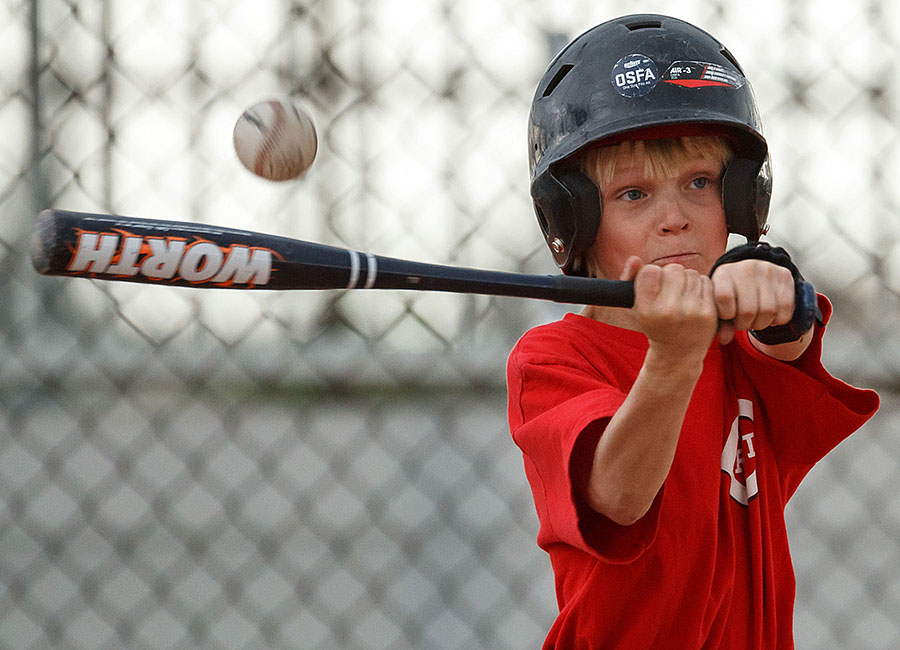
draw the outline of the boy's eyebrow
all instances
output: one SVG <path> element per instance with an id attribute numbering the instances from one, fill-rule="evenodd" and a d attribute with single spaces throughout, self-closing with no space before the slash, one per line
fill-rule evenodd
<path id="1" fill-rule="evenodd" d="M 612 175 L 602 188 L 606 191 L 624 188 L 631 185 L 639 185 L 644 182 L 655 180 L 661 178 L 674 178 L 661 173 L 634 166 L 623 168 L 617 166 Z M 722 162 L 710 159 L 696 159 L 680 175 L 691 175 L 699 173 L 705 173 L 720 180 L 726 168 Z"/>
<path id="2" fill-rule="evenodd" d="M 708 170 L 716 173 L 720 173 L 724 172 L 725 167 L 722 163 L 715 161 L 706 161 L 702 164 L 696 165 L 696 168 L 700 169 L 700 171 L 704 171 Z"/>
<path id="3" fill-rule="evenodd" d="M 628 188 L 636 187 L 639 188 L 645 185 L 650 181 L 655 180 L 652 178 L 648 178 L 646 174 L 629 172 L 621 176 L 615 175 L 604 185 L 599 188 L 602 193 L 611 194 L 617 193 Z"/>

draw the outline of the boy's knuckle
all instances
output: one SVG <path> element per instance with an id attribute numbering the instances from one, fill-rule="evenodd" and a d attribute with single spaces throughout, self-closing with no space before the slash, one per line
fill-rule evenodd
<path id="1" fill-rule="evenodd" d="M 720 285 L 713 287 L 713 295 L 716 302 L 720 304 L 730 304 L 735 301 L 734 292 L 728 288 Z"/>
<path id="2" fill-rule="evenodd" d="M 745 325 L 753 322 L 757 319 L 759 315 L 759 311 L 755 309 L 742 308 L 738 310 L 737 321 Z"/>

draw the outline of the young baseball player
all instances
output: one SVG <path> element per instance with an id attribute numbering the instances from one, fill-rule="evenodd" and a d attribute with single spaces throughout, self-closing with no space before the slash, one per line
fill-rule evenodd
<path id="1" fill-rule="evenodd" d="M 767 148 L 751 88 L 733 56 L 710 35 L 683 21 L 659 15 L 636 15 L 605 22 L 577 38 L 554 59 L 538 86 L 532 107 L 529 139 L 533 197 L 538 220 L 557 264 L 565 273 L 635 281 L 633 309 L 591 307 L 525 333 L 512 352 L 508 364 L 509 420 L 514 441 L 521 448 L 540 523 L 537 543 L 548 552 L 554 572 L 559 613 L 543 647 L 562 649 L 791 649 L 795 584 L 784 519 L 785 505 L 811 467 L 870 417 L 878 408 L 878 395 L 835 380 L 820 363 L 822 334 L 833 308 L 806 283 L 786 252 L 757 241 L 765 231 L 771 185 Z M 725 253 L 729 232 L 746 236 L 748 243 Z"/>

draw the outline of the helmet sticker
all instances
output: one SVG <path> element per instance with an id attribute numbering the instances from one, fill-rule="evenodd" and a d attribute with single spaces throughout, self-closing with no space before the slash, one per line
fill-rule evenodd
<path id="1" fill-rule="evenodd" d="M 648 57 L 642 54 L 634 53 L 621 58 L 613 67 L 611 74 L 611 82 L 619 94 L 625 97 L 634 98 L 647 95 L 657 84 L 659 79 L 659 73 L 656 64 Z"/>
<path id="2" fill-rule="evenodd" d="M 718 64 L 696 61 L 677 61 L 672 63 L 663 76 L 662 82 L 690 88 L 713 87 L 725 87 L 733 89 L 737 89 L 744 85 L 745 79 L 740 73 Z"/>

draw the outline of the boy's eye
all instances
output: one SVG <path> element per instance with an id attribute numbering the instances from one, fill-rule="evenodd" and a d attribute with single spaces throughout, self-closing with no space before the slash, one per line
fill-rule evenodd
<path id="1" fill-rule="evenodd" d="M 699 189 L 703 189 L 709 186 L 710 179 L 706 177 L 699 177 L 691 181 L 695 188 Z"/>
<path id="2" fill-rule="evenodd" d="M 641 190 L 635 189 L 629 189 L 622 194 L 622 198 L 628 201 L 634 201 L 638 200 L 644 196 L 644 194 Z"/>

